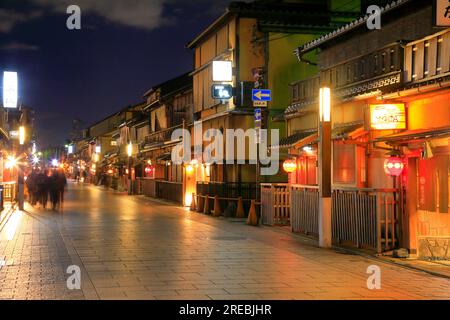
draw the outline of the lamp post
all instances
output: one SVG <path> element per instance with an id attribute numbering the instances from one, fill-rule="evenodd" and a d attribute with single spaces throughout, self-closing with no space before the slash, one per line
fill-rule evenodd
<path id="1" fill-rule="evenodd" d="M 331 143 L 331 90 L 327 87 L 320 88 L 319 135 L 319 205 L 319 246 L 323 248 L 330 248 L 332 244 L 332 229 L 331 225 L 332 221 L 331 216 L 332 212 L 331 189 L 331 154 L 332 150 Z"/>
<path id="2" fill-rule="evenodd" d="M 18 170 L 18 202 L 19 210 L 24 210 L 24 167 L 19 161 Z M 22 155 L 24 147 L 23 147 L 25 143 L 25 128 L 26 127 L 22 126 L 19 129 L 19 154 Z"/>
<path id="3" fill-rule="evenodd" d="M 132 143 L 130 142 L 127 147 L 128 163 L 128 180 L 129 182 L 128 195 L 132 195 L 132 177 L 131 166 L 132 148 Z"/>

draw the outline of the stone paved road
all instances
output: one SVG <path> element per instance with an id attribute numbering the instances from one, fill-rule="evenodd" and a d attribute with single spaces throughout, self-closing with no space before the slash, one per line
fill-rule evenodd
<path id="1" fill-rule="evenodd" d="M 71 184 L 63 214 L 28 207 L 26 213 L 15 212 L 0 234 L 0 272 L 0 299 L 450 299 L 450 280 L 440 278 L 361 257 L 318 248 L 301 237 L 272 228 L 255 228 L 236 221 L 212 218 L 140 197 L 130 197 L 91 186 Z M 81 290 L 68 291 L 66 284 L 66 268 L 72 264 L 81 267 Z M 376 263 L 381 269 L 382 290 L 367 290 L 367 267 Z"/>

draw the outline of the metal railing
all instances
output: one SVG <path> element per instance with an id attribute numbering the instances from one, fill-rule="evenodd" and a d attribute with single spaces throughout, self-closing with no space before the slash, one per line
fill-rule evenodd
<path id="1" fill-rule="evenodd" d="M 216 196 L 223 199 L 224 198 L 230 199 L 232 198 L 237 199 L 241 197 L 244 201 L 243 206 L 245 211 L 248 212 L 250 205 L 250 200 L 256 200 L 257 193 L 258 189 L 256 183 L 248 183 L 226 182 L 197 182 L 196 189 L 196 194 L 200 196 L 208 196 L 213 199 Z M 228 200 L 220 200 L 221 208 L 227 208 Z"/>
<path id="2" fill-rule="evenodd" d="M 333 241 L 338 244 L 353 246 L 375 250 L 379 253 L 396 248 L 399 244 L 399 223 L 398 218 L 402 210 L 399 191 L 394 189 L 334 188 L 332 196 L 332 231 Z M 290 222 L 292 231 L 318 237 L 319 231 L 319 186 L 292 185 L 282 184 L 261 184 L 261 211 L 263 224 L 271 225 Z"/>
<path id="3" fill-rule="evenodd" d="M 211 197 L 217 196 L 225 198 L 236 198 L 241 197 L 244 199 L 256 199 L 257 185 L 256 183 L 246 183 L 224 182 L 197 182 L 197 195 L 207 195 Z"/>
<path id="4" fill-rule="evenodd" d="M 339 243 L 349 242 L 359 248 L 364 247 L 374 249 L 379 253 L 383 251 L 394 249 L 398 244 L 398 216 L 401 211 L 401 202 L 397 200 L 399 193 L 397 189 L 335 189 L 333 192 L 333 211 L 332 215 L 333 239 Z"/>
<path id="5" fill-rule="evenodd" d="M 149 197 L 156 197 L 156 180 L 152 179 L 143 178 L 141 181 L 142 194 Z"/>
<path id="6" fill-rule="evenodd" d="M 181 182 L 172 182 L 166 181 L 156 180 L 156 186 L 155 184 L 156 192 L 156 196 L 157 198 L 166 200 L 174 202 L 181 204 L 183 203 L 183 195 L 182 191 L 183 187 Z"/>
<path id="7" fill-rule="evenodd" d="M 288 184 L 261 184 L 261 209 L 262 223 L 268 225 L 285 225 L 290 223 L 290 192 Z"/>
<path id="8" fill-rule="evenodd" d="M 318 223 L 319 201 L 319 189 L 317 186 L 295 185 L 291 185 L 290 191 L 291 197 L 291 227 L 293 232 L 304 233 L 308 235 L 318 236 Z"/>

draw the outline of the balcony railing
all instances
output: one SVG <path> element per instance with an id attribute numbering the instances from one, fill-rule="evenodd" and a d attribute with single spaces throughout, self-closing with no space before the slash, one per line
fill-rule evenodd
<path id="1" fill-rule="evenodd" d="M 298 111 L 303 104 L 309 104 L 317 101 L 320 85 L 325 84 L 333 89 L 335 97 L 345 99 L 343 98 L 369 93 L 380 90 L 393 89 L 402 85 L 403 79 L 402 75 L 404 58 L 404 51 L 400 43 L 395 43 L 363 56 L 360 56 L 337 64 L 329 68 L 322 71 L 319 76 L 299 81 L 290 85 L 291 99 L 289 111 Z"/>
<path id="2" fill-rule="evenodd" d="M 183 127 L 183 125 L 179 125 L 166 129 L 161 130 L 150 134 L 145 137 L 143 145 L 155 145 L 162 144 L 166 142 L 170 142 L 172 137 L 172 133 L 177 129 L 179 129 Z"/>
<path id="3" fill-rule="evenodd" d="M 447 74 L 448 75 L 450 71 L 450 65 L 448 55 L 448 49 L 450 46 L 450 30 L 448 29 L 418 41 L 412 42 L 407 45 L 405 51 L 404 63 L 405 67 L 405 78 L 406 82 L 419 82 L 433 79 Z"/>
<path id="4" fill-rule="evenodd" d="M 320 86 L 320 76 L 315 77 L 303 80 L 290 84 L 291 104 L 300 103 L 310 101 L 317 99 Z"/>

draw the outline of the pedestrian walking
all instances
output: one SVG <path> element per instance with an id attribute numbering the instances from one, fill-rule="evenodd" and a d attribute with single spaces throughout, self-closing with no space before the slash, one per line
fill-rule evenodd
<path id="1" fill-rule="evenodd" d="M 51 175 L 49 179 L 50 193 L 50 198 L 52 205 L 52 210 L 56 211 L 56 209 L 59 203 L 59 199 L 58 176 L 58 171 L 54 170 Z"/>
<path id="2" fill-rule="evenodd" d="M 29 197 L 29 202 L 32 206 L 36 205 L 37 201 L 37 174 L 35 170 L 33 169 L 26 181 Z"/>
<path id="3" fill-rule="evenodd" d="M 48 200 L 49 189 L 50 187 L 49 182 L 48 171 L 44 170 L 37 175 L 37 188 L 38 200 L 44 209 L 46 209 L 47 204 Z"/>
<path id="4" fill-rule="evenodd" d="M 58 198 L 61 211 L 62 209 L 63 211 L 64 197 L 65 189 L 67 185 L 67 179 L 63 171 L 60 171 L 57 175 L 56 183 L 57 185 Z"/>

